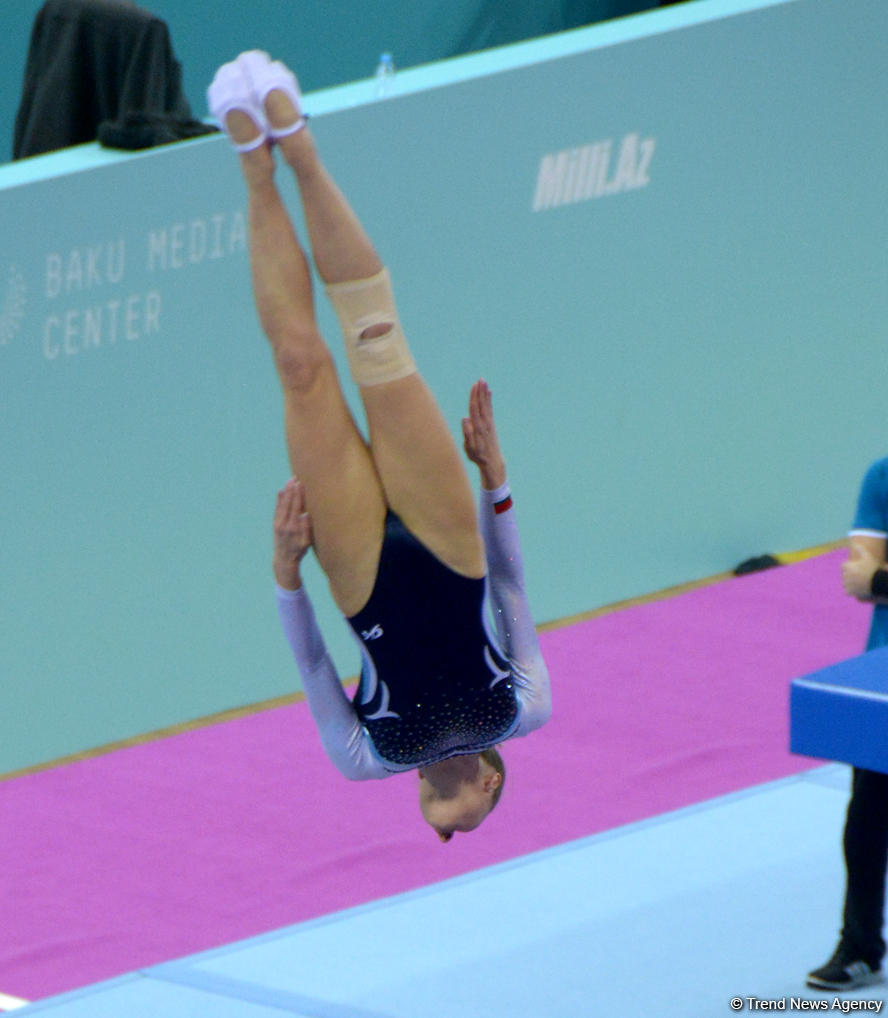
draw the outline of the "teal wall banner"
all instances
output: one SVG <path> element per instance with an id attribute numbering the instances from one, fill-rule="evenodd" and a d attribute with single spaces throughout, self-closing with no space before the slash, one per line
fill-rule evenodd
<path id="1" fill-rule="evenodd" d="M 841 537 L 849 522 L 862 469 L 885 449 L 882 417 L 888 300 L 887 219 L 882 170 L 888 151 L 882 96 L 888 8 L 881 0 L 808 0 L 746 5 L 712 1 L 657 12 L 533 44 L 398 74 L 395 96 L 373 103 L 364 84 L 306 97 L 317 142 L 389 266 L 415 354 L 457 436 L 470 385 L 479 376 L 490 382 L 515 492 L 534 614 L 544 622 L 729 569 L 751 555 L 803 548 Z M 244 191 L 236 158 L 222 136 L 213 136 L 131 156 L 85 147 L 0 168 L 0 477 L 0 604 L 0 773 L 297 689 L 299 680 L 277 625 L 269 560 L 273 497 L 288 475 L 276 381 L 251 300 Z M 342 676 L 357 672 L 357 651 L 313 564 L 307 580 Z M 335 320 L 321 294 L 318 319 L 343 369 Z M 298 197 L 282 166 L 279 180 L 298 225 Z"/>

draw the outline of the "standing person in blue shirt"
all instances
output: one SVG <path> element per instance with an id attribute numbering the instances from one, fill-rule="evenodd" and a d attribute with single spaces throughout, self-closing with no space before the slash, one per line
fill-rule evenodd
<path id="1" fill-rule="evenodd" d="M 421 813 L 442 840 L 477 827 L 497 803 L 505 774 L 497 745 L 543 725 L 551 712 L 549 683 L 525 592 L 514 511 L 494 425 L 489 388 L 481 381 L 473 387 L 463 428 L 466 453 L 482 473 L 480 520 L 462 459 L 436 401 L 419 372 L 400 325 L 388 273 L 354 213 L 320 159 L 304 117 L 296 77 L 266 54 L 252 50 L 219 69 L 207 94 L 211 110 L 239 152 L 248 194 L 251 270 L 258 317 L 269 340 L 283 394 L 286 441 L 294 478 L 281 492 L 276 513 L 274 567 L 281 618 L 302 675 L 305 692 L 328 757 L 351 779 L 381 778 L 407 770 L 418 770 Z M 368 440 L 359 431 L 341 390 L 332 357 L 317 327 L 310 266 L 275 184 L 275 147 L 293 172 L 301 198 L 312 258 L 342 327 L 349 367 L 360 393 L 368 424 Z M 361 683 L 353 702 L 346 698 L 318 630 L 298 566 L 310 543 L 328 580 L 331 594 L 354 632 L 362 657 Z"/>
<path id="2" fill-rule="evenodd" d="M 808 973 L 808 986 L 830 990 L 849 990 L 883 981 L 881 965 L 886 949 L 883 932 L 888 851 L 888 774 L 853 768 L 852 789 L 843 836 L 843 845 L 847 879 L 840 941 L 831 959 L 820 968 Z M 886 563 L 886 541 L 888 537 L 888 457 L 874 463 L 865 474 L 850 539 L 849 557 L 842 567 L 843 588 L 848 595 L 874 606 L 866 650 L 888 645 L 888 567 Z"/>

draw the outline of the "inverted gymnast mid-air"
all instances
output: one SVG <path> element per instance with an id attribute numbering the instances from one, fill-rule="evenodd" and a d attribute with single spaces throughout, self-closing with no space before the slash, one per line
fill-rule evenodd
<path id="1" fill-rule="evenodd" d="M 443 841 L 478 826 L 498 801 L 505 775 L 498 744 L 544 725 L 551 712 L 549 680 L 526 597 L 514 512 L 486 382 L 473 385 L 463 429 L 465 453 L 480 468 L 480 521 L 461 456 L 432 394 L 417 369 L 398 320 L 388 273 L 354 213 L 319 158 L 303 112 L 296 78 L 283 64 L 253 50 L 220 67 L 208 92 L 210 108 L 239 152 L 248 191 L 251 271 L 258 317 L 269 340 L 283 393 L 286 442 L 294 477 L 279 494 L 274 519 L 274 567 L 280 614 L 325 751 L 346 778 L 367 779 L 417 769 L 421 812 Z M 333 360 L 316 326 L 310 268 L 274 181 L 276 146 L 296 176 L 314 263 L 338 316 L 345 339 L 348 362 L 367 415 L 369 442 L 359 431 L 342 394 Z M 312 545 L 335 600 L 361 644 L 363 670 L 353 702 L 346 695 L 318 629 L 300 574 L 300 562 Z"/>

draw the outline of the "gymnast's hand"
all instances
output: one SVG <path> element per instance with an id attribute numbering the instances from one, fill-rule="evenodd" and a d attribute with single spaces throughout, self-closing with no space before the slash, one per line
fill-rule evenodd
<path id="1" fill-rule="evenodd" d="M 842 581 L 845 592 L 849 595 L 861 600 L 871 600 L 871 588 L 873 576 L 880 565 L 879 560 L 864 546 L 856 542 L 851 545 L 849 557 L 842 565 Z"/>
<path id="2" fill-rule="evenodd" d="M 305 496 L 302 484 L 293 477 L 278 494 L 273 523 L 273 568 L 276 581 L 283 589 L 295 590 L 301 588 L 300 564 L 312 543 L 311 520 L 305 509 Z"/>
<path id="3" fill-rule="evenodd" d="M 465 453 L 469 459 L 479 467 L 482 486 L 487 490 L 494 490 L 506 481 L 506 469 L 495 426 L 492 407 L 492 395 L 489 387 L 485 381 L 479 380 L 472 387 L 469 400 L 469 416 L 462 420 Z"/>

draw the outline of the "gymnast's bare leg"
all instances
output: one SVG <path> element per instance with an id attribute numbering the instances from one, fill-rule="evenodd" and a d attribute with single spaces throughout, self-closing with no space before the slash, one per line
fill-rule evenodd
<path id="1" fill-rule="evenodd" d="M 275 164 L 272 148 L 264 144 L 240 156 L 249 196 L 250 244 L 254 294 L 261 324 L 270 342 L 283 392 L 286 440 L 293 471 L 302 480 L 314 529 L 315 549 L 340 609 L 347 615 L 356 613 L 370 597 L 379 556 L 386 507 L 391 507 L 407 525 L 443 562 L 464 575 L 478 577 L 484 574 L 483 551 L 477 525 L 473 495 L 459 452 L 434 397 L 417 370 L 397 379 L 359 386 L 369 425 L 369 444 L 360 434 L 343 398 L 332 359 L 317 329 L 308 259 L 296 236 L 274 180 Z M 378 275 L 384 265 L 351 208 L 321 161 L 308 126 L 276 140 L 299 188 L 314 265 L 325 284 L 349 283 Z M 264 109 L 271 129 L 285 129 L 301 116 L 284 90 L 271 90 L 265 98 Z M 226 127 L 235 143 L 247 142 L 258 130 L 250 115 L 234 109 L 226 118 Z M 373 325 L 362 338 L 372 339 L 387 332 L 386 322 Z"/>
<path id="2" fill-rule="evenodd" d="M 409 529 L 452 569 L 474 578 L 484 574 L 483 551 L 478 531 L 474 499 L 463 462 L 435 398 L 417 370 L 400 379 L 359 387 L 369 426 L 369 447 L 383 488 L 385 501 L 402 519 Z M 320 160 L 311 132 L 305 129 L 279 140 L 279 150 L 295 174 L 301 197 L 315 266 L 325 284 L 340 284 L 374 277 L 384 265 L 346 200 Z M 266 108 L 271 123 L 291 123 L 295 111 L 286 96 L 272 91 Z M 385 333 L 386 323 L 368 329 L 366 339 Z"/>

